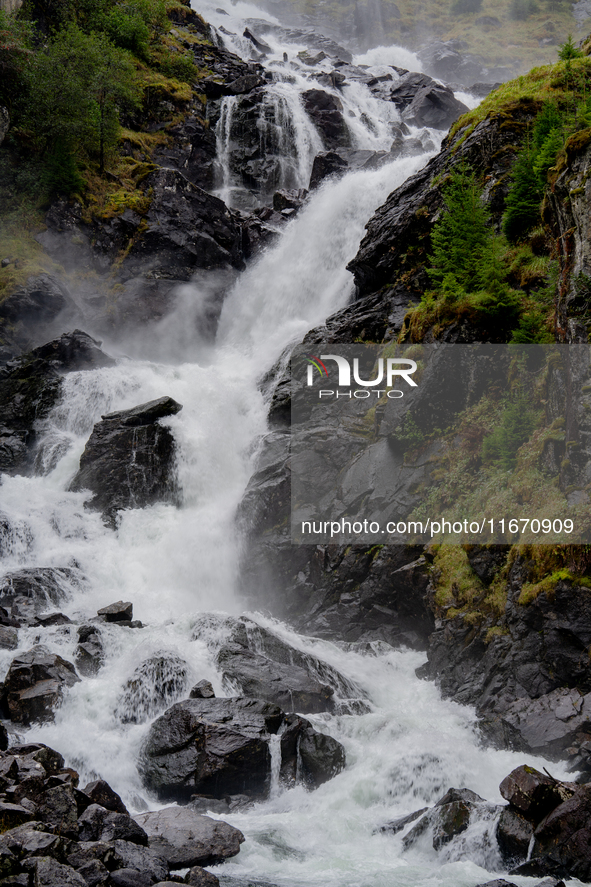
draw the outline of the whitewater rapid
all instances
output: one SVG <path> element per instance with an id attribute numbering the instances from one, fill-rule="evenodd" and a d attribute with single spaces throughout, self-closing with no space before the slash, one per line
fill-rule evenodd
<path id="1" fill-rule="evenodd" d="M 225 694 L 206 642 L 190 639 L 198 614 L 211 611 L 239 614 L 243 608 L 236 592 L 240 545 L 234 519 L 267 427 L 267 405 L 258 384 L 289 346 L 350 301 L 354 283 L 345 265 L 354 256 L 368 219 L 389 193 L 424 165 L 429 155 L 398 160 L 376 171 L 356 172 L 322 185 L 278 239 L 238 278 L 225 298 L 215 345 L 193 333 L 209 294 L 199 282 L 179 289 L 177 307 L 147 342 L 103 346 L 118 358 L 117 366 L 65 376 L 61 401 L 46 420 L 40 473 L 33 477 L 4 477 L 0 488 L 3 512 L 11 519 L 12 537 L 2 564 L 3 573 L 26 567 L 72 567 L 74 580 L 60 609 L 79 623 L 95 615 L 97 609 L 116 600 L 131 600 L 143 630 L 101 625 L 106 660 L 98 675 L 70 688 L 52 723 L 33 726 L 25 736 L 57 748 L 81 774 L 81 785 L 99 776 L 107 780 L 133 811 L 160 806 L 144 790 L 136 769 L 137 755 L 150 723 L 123 723 L 120 714 L 123 688 L 138 666 L 157 653 L 184 660 L 187 672 L 177 694 L 182 699 L 197 680 L 210 679 L 218 696 Z M 498 783 L 513 767 L 525 762 L 542 766 L 534 757 L 481 748 L 472 710 L 441 699 L 435 686 L 415 677 L 424 655 L 376 644 L 363 651 L 345 650 L 333 643 L 305 638 L 262 615 L 252 616 L 303 651 L 312 651 L 364 687 L 372 706 L 369 715 L 309 715 L 314 725 L 343 742 L 348 757 L 346 770 L 311 794 L 301 787 L 281 793 L 245 812 L 223 815 L 246 834 L 240 856 L 216 870 L 217 876 L 296 887 L 473 887 L 500 866 L 490 837 L 494 819 L 482 819 L 437 855 L 425 840 L 403 854 L 400 836 L 375 833 L 385 822 L 435 802 L 450 786 L 471 788 L 490 801 L 500 801 Z M 106 412 L 125 409 L 167 394 L 184 406 L 178 415 L 166 420 L 175 435 L 182 506 L 161 505 L 123 512 L 117 532 L 105 528 L 99 514 L 84 509 L 85 494 L 66 492 L 94 423 Z M 41 641 L 71 661 L 77 644 L 76 630 L 65 625 L 20 630 L 18 651 L 0 650 L 0 667 L 5 673 L 14 655 Z M 384 120 L 363 136 L 359 115 L 352 126 L 368 148 L 387 143 Z M 309 173 L 311 149 L 304 138 L 296 158 L 302 182 Z M 410 63 L 408 52 L 382 49 L 375 63 Z M 293 84 L 280 84 L 286 103 L 295 102 L 302 87 L 296 71 Z M 352 111 L 367 95 L 357 86 L 344 99 Z M 233 10 L 236 17 L 261 13 L 240 2 Z M 551 765 L 555 776 L 565 776 L 563 765 Z"/>

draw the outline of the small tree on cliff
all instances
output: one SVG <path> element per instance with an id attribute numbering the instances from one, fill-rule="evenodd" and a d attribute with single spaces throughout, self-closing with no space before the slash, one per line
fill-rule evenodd
<path id="1" fill-rule="evenodd" d="M 432 233 L 433 252 L 429 269 L 429 274 L 434 284 L 444 288 L 447 293 L 451 293 L 458 287 L 468 292 L 478 288 L 482 256 L 486 248 L 490 235 L 488 227 L 488 212 L 480 198 L 480 190 L 476 181 L 474 172 L 466 165 L 462 163 L 453 173 L 444 193 L 445 208 L 434 226 Z"/>

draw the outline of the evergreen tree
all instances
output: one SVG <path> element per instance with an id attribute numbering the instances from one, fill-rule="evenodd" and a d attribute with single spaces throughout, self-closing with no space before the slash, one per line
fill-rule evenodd
<path id="1" fill-rule="evenodd" d="M 488 221 L 488 211 L 481 201 L 474 173 L 469 167 L 463 165 L 453 172 L 450 182 L 444 192 L 445 209 L 433 228 L 432 235 L 433 250 L 429 272 L 431 278 L 435 284 L 442 285 L 447 278 L 446 288 L 449 293 L 453 291 L 452 277 L 461 290 L 472 291 L 477 287 L 480 273 L 480 258 L 489 238 Z"/>
<path id="2" fill-rule="evenodd" d="M 503 230 L 509 241 L 515 242 L 521 239 L 537 224 L 540 214 L 540 204 L 542 192 L 538 175 L 534 168 L 536 153 L 530 145 L 526 145 L 519 154 L 513 168 L 512 175 L 512 185 L 506 201 L 506 209 L 503 221 Z"/>
<path id="3" fill-rule="evenodd" d="M 521 392 L 504 409 L 501 421 L 497 428 L 483 439 L 483 457 L 485 461 L 492 462 L 507 472 L 515 467 L 517 451 L 528 439 L 535 426 L 535 417 L 531 410 L 527 396 Z"/>

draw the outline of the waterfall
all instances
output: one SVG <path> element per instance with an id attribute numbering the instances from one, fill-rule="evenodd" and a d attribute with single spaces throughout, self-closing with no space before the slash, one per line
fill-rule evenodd
<path id="1" fill-rule="evenodd" d="M 4 476 L 1 484 L 0 547 L 3 574 L 26 567 L 52 567 L 64 570 L 63 598 L 50 602 L 79 624 L 94 618 L 98 609 L 116 600 L 131 601 L 143 629 L 100 623 L 104 662 L 97 674 L 69 688 L 53 722 L 27 729 L 24 741 L 40 740 L 59 750 L 80 773 L 81 785 L 100 776 L 108 781 L 133 811 L 156 806 L 143 787 L 135 766 L 151 720 L 200 680 L 210 680 L 217 695 L 225 695 L 223 679 L 214 662 L 215 643 L 192 639 L 194 624 L 203 612 L 241 614 L 242 604 L 236 593 L 239 553 L 235 514 L 255 465 L 256 454 L 267 428 L 266 404 L 258 383 L 292 344 L 350 302 L 354 280 L 345 267 L 356 251 L 368 220 L 383 198 L 426 164 L 428 153 L 324 182 L 278 237 L 228 288 L 214 345 L 194 342 L 186 305 L 202 305 L 208 298 L 207 285 L 196 281 L 183 287 L 183 300 L 161 325 L 151 356 L 131 357 L 119 352 L 116 366 L 65 375 L 61 399 L 39 428 L 40 443 L 34 477 Z M 247 811 L 223 815 L 247 836 L 239 856 L 224 865 L 223 873 L 244 882 L 292 887 L 471 887 L 492 878 L 482 867 L 499 865 L 489 853 L 494 820 L 484 817 L 466 835 L 462 852 L 439 858 L 426 843 L 404 853 L 400 836 L 379 833 L 384 822 L 434 804 L 450 786 L 467 787 L 497 803 L 499 781 L 518 764 L 543 765 L 532 756 L 481 748 L 473 710 L 442 699 L 435 685 L 416 678 L 424 654 L 381 646 L 363 650 L 303 637 L 262 614 L 250 614 L 254 621 L 288 641 L 308 663 L 321 659 L 327 666 L 316 673 L 347 701 L 358 687 L 371 704 L 336 706 L 335 713 L 306 715 L 314 727 L 335 737 L 346 747 L 347 769 L 311 794 L 303 784 L 280 792 L 281 737 L 271 736 L 272 796 Z M 99 513 L 85 509 L 86 493 L 68 491 L 93 425 L 104 415 L 166 395 L 184 405 L 180 413 L 163 421 L 172 429 L 177 445 L 177 479 L 182 505 L 162 504 L 123 512 L 116 532 L 104 526 Z M 314 155 L 320 148 L 319 135 L 304 112 L 300 95 L 314 83 L 312 72 L 283 65 L 284 50 L 292 61 L 303 47 L 269 36 L 277 78 L 264 87 L 257 119 L 262 146 L 274 145 L 284 187 L 304 187 Z M 366 86 L 356 83 L 340 92 L 354 146 L 387 151 L 397 114 L 393 107 L 379 116 Z M 217 130 L 220 191 L 231 202 L 243 186 L 233 168 L 233 136 L 241 101 L 235 97 L 222 100 Z M 262 14 L 248 2 L 233 3 L 229 17 L 215 11 L 216 2 L 200 11 L 238 34 L 227 43 L 245 51 L 244 20 Z M 78 641 L 75 625 L 45 627 L 42 641 L 72 662 Z M 5 674 L 16 652 L 26 651 L 41 638 L 37 627 L 19 630 L 19 651 L 0 649 L 0 666 Z M 559 779 L 567 774 L 561 765 L 554 766 Z"/>

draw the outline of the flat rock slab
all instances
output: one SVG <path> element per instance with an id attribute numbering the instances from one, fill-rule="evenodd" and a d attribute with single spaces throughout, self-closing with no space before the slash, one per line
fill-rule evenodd
<path id="1" fill-rule="evenodd" d="M 197 865 L 201 866 L 215 864 L 238 854 L 245 837 L 239 830 L 228 824 L 197 813 L 186 807 L 170 807 L 162 810 L 138 815 L 135 819 L 148 835 L 150 848 L 167 861 L 171 869 L 179 869 Z"/>

